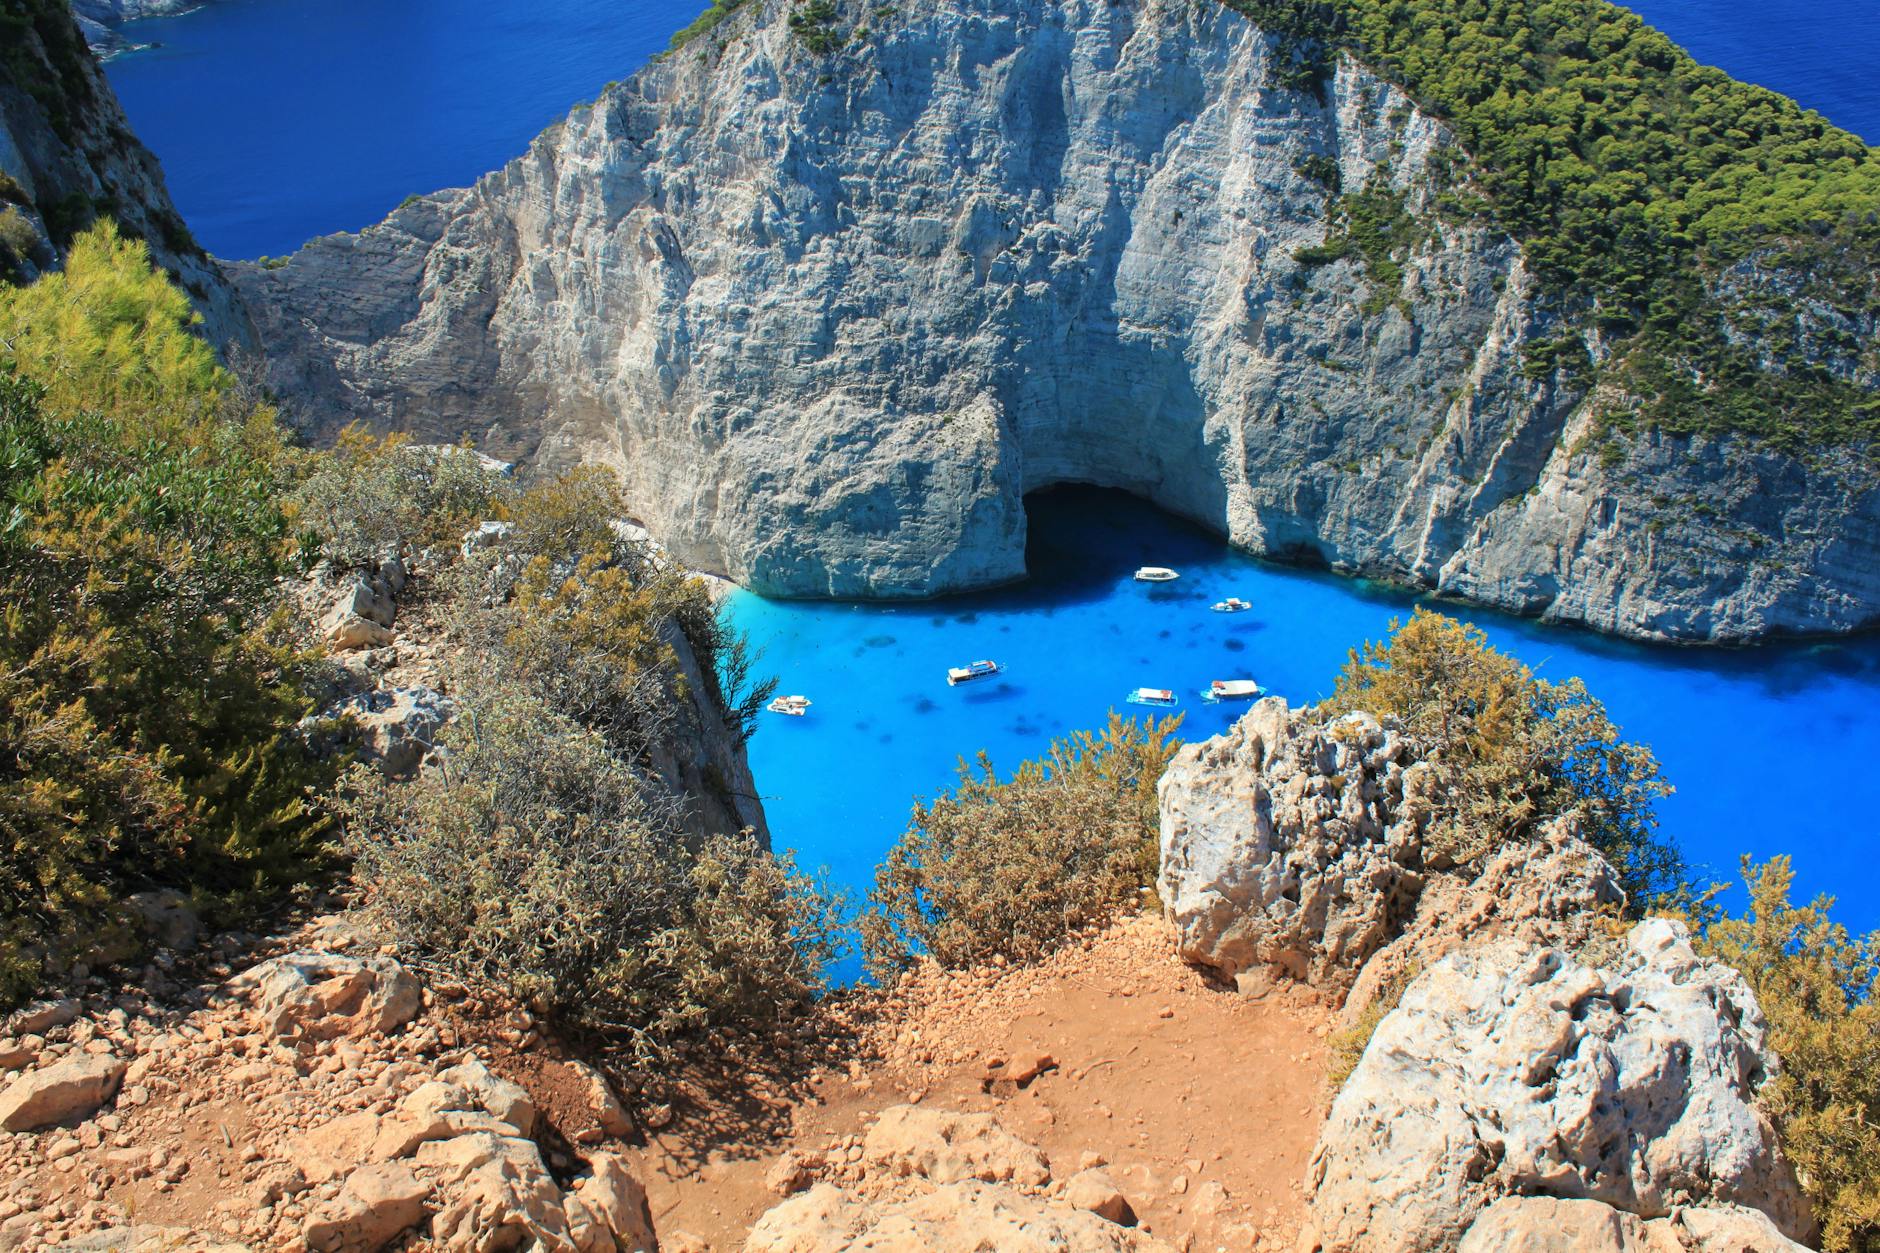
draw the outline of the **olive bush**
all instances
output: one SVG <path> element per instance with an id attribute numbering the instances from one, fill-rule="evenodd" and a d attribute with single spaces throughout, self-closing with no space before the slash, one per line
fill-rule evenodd
<path id="1" fill-rule="evenodd" d="M 511 992 L 552 1021 L 614 1034 L 648 1057 L 679 1033 L 705 1026 L 769 1024 L 806 1004 L 822 985 L 824 970 L 840 951 L 840 901 L 782 857 L 773 857 L 748 833 L 716 835 L 693 848 L 683 836 L 676 797 L 641 777 L 610 748 L 605 737 L 529 696 L 511 693 L 475 699 L 441 735 L 446 761 L 409 784 L 391 783 L 366 770 L 355 771 L 342 815 L 356 879 L 371 917 L 405 951 L 460 978 Z"/>
<path id="2" fill-rule="evenodd" d="M 948 966 L 968 965 L 998 956 L 1017 961 L 1036 960 L 1080 927 L 1107 921 L 1140 900 L 1141 889 L 1153 881 L 1158 866 L 1156 781 L 1180 742 L 1173 738 L 1179 718 L 1144 724 L 1112 715 L 1103 733 L 1080 732 L 1053 742 L 1045 758 L 1025 763 L 1004 783 L 983 752 L 973 767 L 961 762 L 955 791 L 915 805 L 909 826 L 880 867 L 862 927 L 865 958 L 874 977 L 888 982 L 921 952 Z"/>

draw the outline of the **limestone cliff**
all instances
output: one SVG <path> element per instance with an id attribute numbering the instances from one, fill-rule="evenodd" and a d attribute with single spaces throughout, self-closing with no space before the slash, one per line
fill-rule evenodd
<path id="1" fill-rule="evenodd" d="M 1271 86 L 1278 39 L 1209 0 L 941 0 L 917 6 L 837 5 L 844 49 L 822 54 L 790 26 L 786 0 L 753 0 L 718 29 L 583 106 L 478 185 L 412 201 L 366 232 L 315 240 L 282 269 L 238 269 L 270 358 L 270 381 L 309 426 L 328 433 L 355 418 L 555 463 L 596 455 L 619 467 L 645 522 L 685 560 L 777 596 L 902 597 L 957 591 L 1023 575 L 1024 493 L 1064 481 L 1124 487 L 1262 554 L 1380 577 L 1638 637 L 1709 641 L 1854 629 L 1880 618 L 1880 491 L 1853 454 L 1801 459 L 1739 441 L 1657 435 L 1591 441 L 1587 398 L 1566 371 L 1535 379 L 1523 348 L 1561 333 L 1513 241 L 1438 211 L 1453 152 L 1444 128 L 1391 85 L 1347 60 L 1317 94 Z M 1400 195 L 1420 234 L 1394 290 L 1376 290 L 1361 261 L 1306 265 L 1294 254 L 1326 240 L 1329 168 L 1348 189 L 1381 181 Z"/>
<path id="2" fill-rule="evenodd" d="M 0 228 L 0 272 L 0 278 L 27 279 L 58 264 L 73 235 L 102 215 L 115 219 L 126 234 L 146 240 L 153 260 L 178 279 L 203 317 L 203 334 L 221 348 L 252 346 L 255 331 L 226 275 L 193 238 L 171 201 L 156 157 L 138 141 L 94 56 L 87 48 L 72 15 L 61 0 L 11 0 L 0 13 Z"/>

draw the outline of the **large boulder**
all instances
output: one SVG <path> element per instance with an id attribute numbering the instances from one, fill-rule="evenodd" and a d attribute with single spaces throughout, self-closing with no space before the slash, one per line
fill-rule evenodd
<path id="1" fill-rule="evenodd" d="M 343 955 L 310 951 L 288 954 L 253 966 L 222 985 L 223 995 L 250 1001 L 265 1031 L 271 1035 L 323 1039 L 345 1035 L 388 1034 L 410 1022 L 422 1009 L 422 989 L 417 979 L 399 963 L 384 957 L 361 959 Z"/>
<path id="2" fill-rule="evenodd" d="M 1392 938 L 1422 889 L 1419 808 L 1406 802 L 1412 764 L 1404 737 L 1364 714 L 1319 724 L 1276 697 L 1260 701 L 1225 734 L 1180 749 L 1159 781 L 1162 900 L 1178 931 L 1180 954 L 1227 977 L 1269 970 L 1312 984 L 1347 985 L 1365 959 Z"/>
<path id="3" fill-rule="evenodd" d="M 336 1198 L 319 1206 L 304 1225 L 303 1239 L 310 1253 L 376 1253 L 403 1231 L 420 1223 L 426 1215 L 431 1186 L 417 1177 L 409 1167 L 394 1162 L 361 1167 L 350 1174 Z"/>
<path id="4" fill-rule="evenodd" d="M 747 1238 L 745 1253 L 830 1253 L 858 1249 L 914 1253 L 926 1250 L 998 1250 L 1025 1253 L 1075 1250 L 1079 1253 L 1165 1253 L 1174 1247 L 1146 1233 L 1112 1223 L 1094 1213 L 1057 1201 L 1029 1196 L 1013 1188 L 970 1180 L 945 1185 L 912 1198 L 871 1201 L 850 1196 L 831 1184 L 822 1184 L 773 1208 L 760 1219 Z"/>
<path id="5" fill-rule="evenodd" d="M 1225 734 L 1181 749 L 1160 779 L 1161 894 L 1183 958 L 1248 986 L 1279 979 L 1307 983 L 1348 999 L 1352 1016 L 1381 992 L 1398 990 L 1414 971 L 1466 942 L 1503 934 L 1544 945 L 1581 943 L 1606 906 L 1624 902 L 1613 870 L 1564 821 L 1475 863 L 1459 866 L 1429 852 L 1423 840 L 1434 776 L 1407 736 L 1365 713 L 1324 720 L 1271 697 L 1257 703 Z"/>
<path id="6" fill-rule="evenodd" d="M 1766 1044 L 1764 1019 L 1748 986 L 1734 969 L 1696 957 L 1682 924 L 1660 919 L 1638 924 L 1601 961 L 1507 939 L 1453 953 L 1417 978 L 1378 1028 L 1323 1126 L 1308 1178 L 1321 1244 L 1328 1253 L 1420 1253 L 1454 1249 L 1482 1211 L 1504 1196 L 1542 1196 L 1594 1200 L 1642 1218 L 1660 1218 L 1690 1204 L 1731 1204 L 1763 1212 L 1788 1237 L 1806 1240 L 1812 1233 L 1811 1213 L 1755 1096 L 1776 1063 Z"/>
<path id="7" fill-rule="evenodd" d="M 80 1054 L 15 1076 L 0 1093 L 0 1131 L 22 1132 L 87 1118 L 115 1094 L 128 1066 L 125 1061 L 110 1054 Z"/>

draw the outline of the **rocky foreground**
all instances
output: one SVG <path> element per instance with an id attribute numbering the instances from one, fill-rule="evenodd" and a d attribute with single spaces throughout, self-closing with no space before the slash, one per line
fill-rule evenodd
<path id="1" fill-rule="evenodd" d="M 526 1014 L 402 964 L 344 918 L 321 919 L 275 938 L 222 936 L 192 956 L 164 953 L 128 985 L 81 973 L 76 996 L 23 1009 L 8 1022 L 0 1063 L 15 1073 L 0 1089 L 0 1248 L 744 1250 L 807 1252 L 853 1248 L 1316 1249 L 1328 1253 L 1477 1253 L 1510 1248 L 1667 1253 L 1790 1253 L 1814 1238 L 1814 1219 L 1757 1093 L 1777 1065 L 1758 1005 L 1738 972 L 1697 956 L 1679 922 L 1618 923 L 1611 869 L 1567 828 L 1471 868 L 1420 856 L 1419 765 L 1397 732 L 1362 714 L 1325 722 L 1269 699 L 1222 737 L 1181 750 L 1162 780 L 1164 918 L 1141 916 L 1080 938 L 1036 968 L 917 969 L 891 995 L 833 998 L 817 1018 L 773 1040 L 711 1040 L 659 1080 L 547 1036 Z M 1343 1084 L 1326 1086 L 1328 1045 L 1341 1016 L 1376 1026 Z M 186 910 L 152 901 L 148 912 L 178 951 L 193 943 Z"/>

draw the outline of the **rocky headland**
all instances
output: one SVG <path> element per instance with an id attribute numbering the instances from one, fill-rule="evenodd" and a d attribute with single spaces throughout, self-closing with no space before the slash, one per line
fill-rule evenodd
<path id="1" fill-rule="evenodd" d="M 414 200 L 368 231 L 314 240 L 281 268 L 238 267 L 238 282 L 262 330 L 271 384 L 315 434 L 357 419 L 557 464 L 592 456 L 619 468 L 638 514 L 683 560 L 774 596 L 925 597 L 1021 577 L 1027 492 L 1066 481 L 1126 488 L 1264 555 L 1401 581 L 1500 607 L 1646 638 L 1702 641 L 1857 629 L 1876 618 L 1880 497 L 1858 449 L 1795 455 L 1743 437 L 1615 431 L 1602 419 L 1625 401 L 1533 356 L 1572 325 L 1511 238 L 1442 210 L 1443 196 L 1468 180 L 1452 134 L 1399 88 L 1346 56 L 1316 88 L 1275 85 L 1286 40 L 1210 0 L 946 2 L 873 14 L 858 0 L 833 8 L 843 50 L 819 53 L 792 29 L 784 0 L 752 0 L 703 37 L 576 109 L 514 162 L 470 187 Z M 1416 236 L 1384 291 L 1359 259 L 1301 260 L 1332 231 L 1328 183 L 1397 195 Z M 1798 287 L 1800 343 L 1873 342 L 1872 312 L 1844 311 Z M 1720 293 L 1794 285 L 1772 258 L 1751 258 L 1712 280 Z M 1825 354 L 1820 368 L 1871 388 L 1870 360 Z M 1611 346 L 1575 328 L 1595 361 Z"/>

